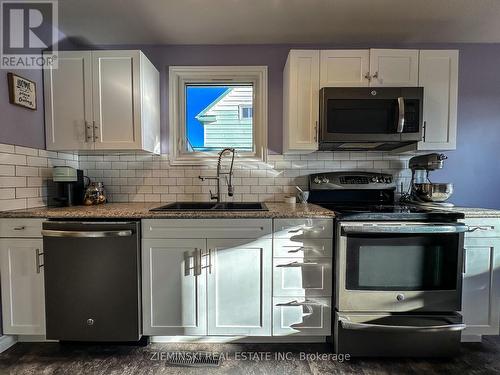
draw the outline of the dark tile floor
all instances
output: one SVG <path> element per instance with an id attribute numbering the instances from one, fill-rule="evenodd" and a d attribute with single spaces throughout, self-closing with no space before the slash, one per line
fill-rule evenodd
<path id="1" fill-rule="evenodd" d="M 110 374 L 114 375 L 159 374 L 341 374 L 449 374 L 458 375 L 481 374 L 500 374 L 500 336 L 485 337 L 482 343 L 473 343 L 463 344 L 461 356 L 453 359 L 436 359 L 432 360 L 416 359 L 355 359 L 341 363 L 329 360 L 320 360 L 316 358 L 300 358 L 306 354 L 327 353 L 329 348 L 323 344 L 154 344 L 143 347 L 62 345 L 55 343 L 19 343 L 0 355 L 0 374 L 72 374 Z M 159 357 L 159 353 L 175 350 L 199 350 L 224 353 L 226 357 L 220 368 L 190 368 L 169 365 Z M 285 353 L 290 352 L 287 360 L 279 360 L 274 357 L 277 352 Z M 243 361 L 243 356 L 253 357 Z"/>

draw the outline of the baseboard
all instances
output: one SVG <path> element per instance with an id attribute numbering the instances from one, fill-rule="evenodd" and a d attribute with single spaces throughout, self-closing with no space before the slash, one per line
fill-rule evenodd
<path id="1" fill-rule="evenodd" d="M 19 335 L 18 338 L 18 342 L 58 342 L 58 340 L 47 340 L 45 336 L 46 335 Z"/>
<path id="2" fill-rule="evenodd" d="M 482 340 L 482 335 L 464 335 L 462 334 L 461 338 L 461 342 L 481 342 Z"/>
<path id="3" fill-rule="evenodd" d="M 4 336 L 0 336 L 0 353 L 4 352 L 5 351 L 14 345 L 18 340 L 17 341 L 17 336 L 13 336 L 3 335 Z"/>
<path id="4" fill-rule="evenodd" d="M 326 336 L 297 336 L 293 337 L 287 336 L 259 337 L 235 336 L 150 336 L 149 338 L 151 343 L 322 343 L 326 342 Z"/>

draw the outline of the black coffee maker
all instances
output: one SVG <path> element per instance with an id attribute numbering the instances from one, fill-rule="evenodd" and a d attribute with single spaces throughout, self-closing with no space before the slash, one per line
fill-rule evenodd
<path id="1" fill-rule="evenodd" d="M 71 206 L 80 205 L 83 203 L 84 191 L 84 180 L 83 171 L 81 170 L 63 166 L 53 167 L 53 181 L 55 185 L 55 196 L 53 197 L 54 205 L 65 206 Z"/>

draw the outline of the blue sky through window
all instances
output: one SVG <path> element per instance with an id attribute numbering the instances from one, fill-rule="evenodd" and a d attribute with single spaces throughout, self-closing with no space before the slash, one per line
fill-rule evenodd
<path id="1" fill-rule="evenodd" d="M 226 91 L 229 87 L 219 86 L 186 86 L 186 135 L 192 147 L 197 148 L 204 148 L 204 134 L 203 125 L 194 117 L 197 115 L 216 99 Z"/>

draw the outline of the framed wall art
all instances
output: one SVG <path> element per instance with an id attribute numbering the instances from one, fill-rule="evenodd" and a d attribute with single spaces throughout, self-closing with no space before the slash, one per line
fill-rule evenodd
<path id="1" fill-rule="evenodd" d="M 24 107 L 33 110 L 37 109 L 36 99 L 37 101 L 36 92 L 36 84 L 35 82 L 17 75 L 13 73 L 8 73 L 7 76 L 8 80 L 9 96 L 9 102 L 12 104 Z"/>

